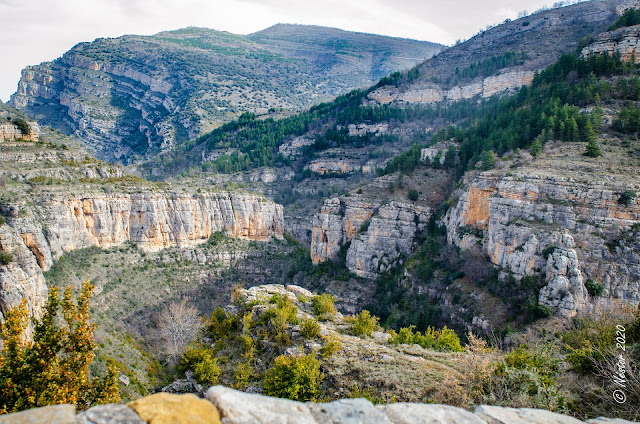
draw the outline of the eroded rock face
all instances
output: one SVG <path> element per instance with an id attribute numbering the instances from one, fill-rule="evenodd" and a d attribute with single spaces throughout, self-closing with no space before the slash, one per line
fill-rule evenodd
<path id="1" fill-rule="evenodd" d="M 366 231 L 358 235 L 352 240 L 346 256 L 346 265 L 349 270 L 362 277 L 374 279 L 378 277 L 379 273 L 386 271 L 397 265 L 402 264 L 403 258 L 409 255 L 416 247 L 416 236 L 418 232 L 423 230 L 429 219 L 431 212 L 429 208 L 417 206 L 412 204 L 393 201 L 381 207 L 376 215 L 371 218 L 370 224 Z"/>
<path id="2" fill-rule="evenodd" d="M 385 205 L 375 202 L 351 198 L 336 198 L 325 200 L 320 212 L 314 216 L 311 245 L 311 258 L 315 264 L 328 260 L 335 260 L 342 246 L 350 241 L 351 243 L 346 253 L 346 266 L 350 271 L 367 278 L 377 278 L 379 273 L 401 263 L 403 258 L 415 249 L 415 239 L 418 232 L 422 230 L 428 221 L 431 213 L 431 209 L 408 203 L 393 201 Z"/>
<path id="3" fill-rule="evenodd" d="M 479 95 L 484 98 L 507 91 L 512 91 L 526 85 L 530 85 L 533 80 L 534 72 L 523 70 L 511 70 L 498 75 L 491 76 L 479 81 L 461 86 L 456 86 L 450 89 L 442 89 L 439 85 L 426 83 L 412 86 L 405 90 L 398 89 L 392 86 L 381 87 L 369 94 L 368 98 L 382 104 L 386 104 L 395 102 L 425 104 L 431 104 L 446 101 L 452 101 L 472 98 Z"/>
<path id="4" fill-rule="evenodd" d="M 586 57 L 596 54 L 599 55 L 605 54 L 612 55 L 619 53 L 622 60 L 627 61 L 634 59 L 635 63 L 640 63 L 640 25 L 630 27 L 622 28 L 614 31 L 602 33 L 598 35 L 594 43 L 586 47 L 582 51 L 582 55 Z"/>
<path id="5" fill-rule="evenodd" d="M 547 286 L 541 290 L 539 302 L 555 307 L 562 315 L 570 315 L 586 307 L 589 301 L 603 303 L 618 300 L 632 304 L 640 303 L 640 245 L 639 238 L 640 207 L 636 201 L 626 206 L 619 203 L 620 194 L 627 190 L 637 191 L 638 187 L 621 184 L 589 181 L 577 183 L 570 178 L 532 175 L 504 176 L 481 174 L 470 181 L 465 189 L 457 192 L 458 200 L 443 219 L 450 242 L 464 249 L 480 242 L 492 263 L 520 277 L 535 274 L 543 274 Z M 604 285 L 603 296 L 590 300 L 583 285 L 589 278 Z"/>
<path id="6" fill-rule="evenodd" d="M 190 247 L 206 241 L 212 232 L 221 231 L 232 237 L 256 240 L 267 240 L 273 237 L 283 238 L 283 207 L 257 195 L 240 193 L 215 192 L 192 195 L 161 192 L 124 193 L 108 194 L 101 191 L 63 198 L 53 195 L 29 204 L 25 202 L 2 206 L 7 215 L 7 224 L 0 227 L 0 248 L 12 252 L 16 261 L 0 267 L 0 308 L 3 314 L 26 298 L 30 314 L 38 318 L 47 296 L 47 288 L 42 274 L 65 252 L 92 246 L 107 248 L 129 241 L 148 251 L 155 251 L 169 247 Z"/>
<path id="7" fill-rule="evenodd" d="M 353 238 L 366 220 L 370 219 L 380 206 L 379 203 L 349 198 L 335 198 L 325 200 L 320 212 L 314 216 L 312 226 L 311 249 L 311 259 L 315 265 L 329 259 L 336 259 L 341 246 Z"/>

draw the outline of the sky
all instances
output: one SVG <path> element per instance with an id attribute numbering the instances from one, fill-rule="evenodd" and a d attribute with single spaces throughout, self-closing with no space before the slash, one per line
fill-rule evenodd
<path id="1" fill-rule="evenodd" d="M 249 34 L 279 23 L 313 24 L 353 31 L 372 33 L 430 41 L 450 45 L 461 39 L 466 39 L 488 26 L 497 24 L 508 18 L 515 19 L 524 9 L 530 13 L 550 4 L 555 0 L 346 0 L 0 0 L 0 100 L 6 102 L 16 90 L 23 67 L 55 59 L 78 43 L 106 37 L 115 37 L 127 34 L 151 35 L 162 31 L 194 26 L 204 27 L 240 34 Z"/>

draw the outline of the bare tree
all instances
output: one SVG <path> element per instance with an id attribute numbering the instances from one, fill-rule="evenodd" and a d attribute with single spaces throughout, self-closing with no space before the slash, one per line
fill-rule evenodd
<path id="1" fill-rule="evenodd" d="M 163 341 L 165 353 L 167 354 L 169 362 L 174 362 L 184 351 L 187 345 L 195 338 L 200 326 L 200 320 L 197 308 L 191 305 L 185 299 L 181 301 L 172 303 L 161 312 L 158 324 L 161 336 Z"/>

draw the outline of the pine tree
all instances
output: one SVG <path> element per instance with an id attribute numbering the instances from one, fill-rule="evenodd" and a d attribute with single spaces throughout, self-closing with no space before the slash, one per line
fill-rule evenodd
<path id="1" fill-rule="evenodd" d="M 536 156 L 542 151 L 543 145 L 541 140 L 541 136 L 537 136 L 531 145 L 529 149 L 530 154 L 534 157 L 538 157 Z"/>
<path id="2" fill-rule="evenodd" d="M 590 120 L 587 120 L 585 126 L 584 131 L 585 137 L 587 141 L 587 145 L 585 155 L 591 157 L 597 157 L 601 155 L 600 149 L 596 141 L 595 133 L 591 124 Z"/>
<path id="3" fill-rule="evenodd" d="M 73 301 L 71 288 L 65 289 L 62 302 L 59 298 L 57 288 L 51 287 L 43 318 L 34 321 L 33 341 L 27 341 L 24 334 L 28 321 L 28 313 L 24 298 L 19 306 L 7 312 L 6 319 L 0 330 L 5 344 L 0 352 L 0 413 L 8 413 L 36 407 L 62 403 L 73 403 L 80 409 L 85 409 L 95 404 L 116 402 L 120 399 L 115 366 L 110 364 L 107 374 L 104 378 L 91 378 L 89 368 L 94 356 L 96 346 L 93 336 L 94 324 L 89 322 L 89 303 L 93 287 L 88 281 L 83 284 L 77 303 Z M 64 325 L 58 325 L 58 314 L 61 308 Z"/>

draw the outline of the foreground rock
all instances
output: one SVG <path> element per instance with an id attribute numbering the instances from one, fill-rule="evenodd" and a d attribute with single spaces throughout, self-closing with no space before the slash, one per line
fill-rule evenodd
<path id="1" fill-rule="evenodd" d="M 222 386 L 216 386 L 209 389 L 204 400 L 192 395 L 155 394 L 130 403 L 126 406 L 120 405 L 108 405 L 98 406 L 81 413 L 74 419 L 75 408 L 71 405 L 59 405 L 41 408 L 0 416 L 0 424 L 26 423 L 79 424 L 136 424 L 144 422 L 151 424 L 180 423 L 201 424 L 207 423 L 244 424 L 343 424 L 451 424 L 455 423 L 478 424 L 579 424 L 583 422 L 572 417 L 538 409 L 522 408 L 518 409 L 493 406 L 478 406 L 474 413 L 458 408 L 445 405 L 402 403 L 375 406 L 366 399 L 343 399 L 327 403 L 300 402 L 241 392 Z M 598 418 L 587 422 L 592 423 L 614 422 L 618 424 L 627 424 L 632 422 L 619 419 Z"/>

